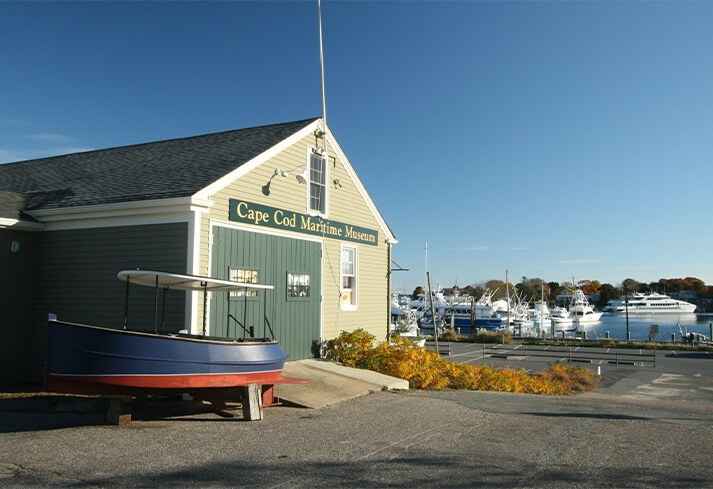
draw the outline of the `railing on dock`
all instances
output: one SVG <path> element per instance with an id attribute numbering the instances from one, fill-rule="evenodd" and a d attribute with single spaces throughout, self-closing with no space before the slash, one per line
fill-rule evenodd
<path id="1" fill-rule="evenodd" d="M 580 347 L 563 347 L 540 345 L 507 345 L 487 343 L 482 343 L 482 350 L 483 358 L 489 357 L 494 358 L 520 358 L 524 357 L 549 358 L 572 363 L 594 363 L 602 360 L 611 365 L 625 365 L 656 366 L 656 350 L 608 348 L 589 348 L 585 350 Z"/>

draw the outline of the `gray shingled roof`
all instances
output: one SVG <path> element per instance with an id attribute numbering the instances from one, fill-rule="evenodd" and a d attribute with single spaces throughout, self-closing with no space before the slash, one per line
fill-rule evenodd
<path id="1" fill-rule="evenodd" d="M 40 209 L 183 197 L 192 195 L 308 125 L 317 118 L 299 121 L 114 148 L 0 165 L 0 216 L 18 219 L 22 210 Z"/>
<path id="2" fill-rule="evenodd" d="M 6 218 L 31 222 L 35 222 L 37 220 L 21 211 L 26 207 L 25 202 L 26 198 L 23 194 L 12 192 L 0 191 L 0 218 Z"/>

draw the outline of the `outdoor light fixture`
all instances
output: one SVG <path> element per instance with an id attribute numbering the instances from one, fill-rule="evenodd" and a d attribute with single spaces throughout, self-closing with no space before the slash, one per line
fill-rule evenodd
<path id="1" fill-rule="evenodd" d="M 295 175 L 298 182 L 305 185 L 308 181 L 308 170 L 305 165 L 301 165 L 291 170 L 285 170 L 275 169 L 275 175 L 280 175 L 284 177 L 287 177 L 294 172 L 301 168 L 304 170 L 300 173 Z"/>

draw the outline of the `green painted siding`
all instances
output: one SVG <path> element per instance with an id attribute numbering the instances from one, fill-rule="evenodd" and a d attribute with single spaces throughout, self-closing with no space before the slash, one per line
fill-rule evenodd
<path id="1" fill-rule="evenodd" d="M 38 233 L 36 237 L 32 318 L 28 372 L 29 376 L 35 379 L 41 378 L 43 371 L 47 313 L 55 313 L 61 320 L 117 328 L 123 328 L 125 283 L 115 277 L 120 270 L 137 268 L 186 274 L 187 252 L 187 223 L 166 224 L 55 231 Z M 154 330 L 154 292 L 150 288 L 135 286 L 130 291 L 129 328 L 137 330 Z M 177 331 L 185 327 L 185 292 L 168 293 L 166 304 L 166 330 Z"/>
<path id="2" fill-rule="evenodd" d="M 267 316 L 275 336 L 292 361 L 318 356 L 320 336 L 321 244 L 316 242 L 244 231 L 217 226 L 213 228 L 213 262 L 212 277 L 229 278 L 228 269 L 237 268 L 258 271 L 258 283 L 274 285 L 274 291 L 258 292 L 258 297 L 232 297 L 228 302 L 226 293 L 212 294 L 210 309 L 211 335 L 243 337 L 243 331 L 232 319 L 228 325 L 227 317 L 228 307 L 231 315 L 247 326 L 254 326 L 256 337 L 269 336 L 269 330 L 264 330 L 263 314 Z M 310 275 L 310 295 L 305 298 L 288 298 L 287 285 L 288 273 Z"/>
<path id="3" fill-rule="evenodd" d="M 34 241 L 35 233 L 19 232 L 6 230 L 0 232 L 0 309 L 2 313 L 0 324 L 0 385 L 6 385 L 23 382 L 25 374 L 25 351 L 28 339 L 29 317 L 31 302 L 31 283 Z M 19 248 L 14 253 L 11 247 L 13 242 L 19 243 Z"/>

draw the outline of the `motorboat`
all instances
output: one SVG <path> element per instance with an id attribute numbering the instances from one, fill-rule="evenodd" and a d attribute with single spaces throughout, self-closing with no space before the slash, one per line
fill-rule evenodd
<path id="1" fill-rule="evenodd" d="M 562 325 L 574 324 L 576 330 L 576 326 L 595 322 L 599 321 L 603 313 L 599 311 L 595 311 L 588 301 L 581 289 L 575 289 L 568 309 L 560 308 L 553 309 L 550 315 L 552 321 L 555 325 L 555 330 L 561 330 Z"/>
<path id="2" fill-rule="evenodd" d="M 475 303 L 471 297 L 457 296 L 447 297 L 440 293 L 434 294 L 433 308 L 436 318 L 436 322 L 439 332 L 446 328 L 452 327 L 463 335 L 470 335 L 472 331 L 472 325 L 474 321 L 476 329 L 496 330 L 508 327 L 508 303 L 504 300 L 492 301 L 495 291 L 486 291 Z M 420 328 L 424 334 L 433 334 L 433 323 L 431 316 L 430 305 L 426 305 L 424 313 L 419 322 Z"/>
<path id="3" fill-rule="evenodd" d="M 274 337 L 271 326 L 265 316 L 261 338 L 257 337 L 255 327 L 241 323 L 235 316 L 228 314 L 226 321 L 234 321 L 242 330 L 242 334 L 230 338 L 214 337 L 206 335 L 207 293 L 246 291 L 261 293 L 273 289 L 273 285 L 251 284 L 199 276 L 140 270 L 126 270 L 118 273 L 117 277 L 126 282 L 126 299 L 125 312 L 129 310 L 129 287 L 131 283 L 155 288 L 154 332 L 128 329 L 128 312 L 124 316 L 124 330 L 62 321 L 51 316 L 48 323 L 45 390 L 52 392 L 91 394 L 138 395 L 147 393 L 188 392 L 198 398 L 211 401 L 218 410 L 225 406 L 222 395 L 228 389 L 252 384 L 269 385 L 284 383 L 303 383 L 304 381 L 282 376 L 282 369 L 288 357 Z M 202 334 L 191 334 L 184 330 L 177 333 L 160 332 L 158 326 L 159 319 L 158 306 L 159 291 L 165 293 L 170 290 L 187 291 L 202 291 L 204 307 Z"/>
<path id="4" fill-rule="evenodd" d="M 632 314 L 645 313 L 649 314 L 654 313 L 693 313 L 697 306 L 688 302 L 672 298 L 667 295 L 656 293 L 647 294 L 639 293 L 635 293 L 632 295 L 624 296 L 617 300 L 610 300 L 604 308 L 604 312 L 619 313 L 628 313 Z"/>

